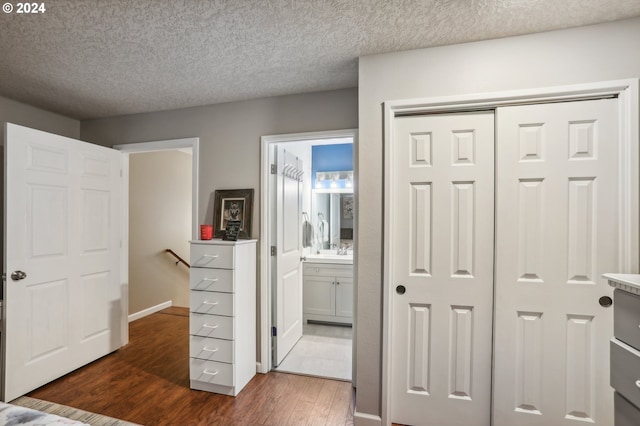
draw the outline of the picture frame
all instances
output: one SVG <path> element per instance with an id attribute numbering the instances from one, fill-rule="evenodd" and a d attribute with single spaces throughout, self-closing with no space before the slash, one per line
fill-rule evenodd
<path id="1" fill-rule="evenodd" d="M 226 234 L 226 225 L 229 220 L 236 221 L 240 221 L 240 227 L 237 239 L 251 239 L 254 189 L 234 189 L 232 190 L 216 190 L 214 196 L 214 216 L 213 220 L 215 233 L 215 238 L 225 238 Z"/>

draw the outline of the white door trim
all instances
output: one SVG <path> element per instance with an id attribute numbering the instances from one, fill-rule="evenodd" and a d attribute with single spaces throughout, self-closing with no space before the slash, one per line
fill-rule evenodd
<path id="1" fill-rule="evenodd" d="M 121 295 L 124 307 L 123 312 L 124 317 L 122 324 L 123 345 L 129 342 L 128 325 L 128 299 L 129 277 L 128 259 L 129 253 L 129 223 L 128 219 L 129 205 L 129 155 L 135 153 L 152 152 L 190 148 L 192 155 L 192 239 L 199 239 L 198 209 L 199 179 L 199 137 L 187 138 L 116 145 L 113 148 L 122 152 L 122 182 L 123 188 L 122 195 L 123 199 L 122 206 L 122 234 L 121 238 L 122 250 L 121 260 L 122 280 L 121 287 L 124 294 Z"/>
<path id="2" fill-rule="evenodd" d="M 494 109 L 499 106 L 555 102 L 613 97 L 618 96 L 621 144 L 619 177 L 621 183 L 619 201 L 620 225 L 619 229 L 620 271 L 625 273 L 638 272 L 640 257 L 639 233 L 640 215 L 639 203 L 640 199 L 639 165 L 640 113 L 639 79 L 624 80 L 545 88 L 443 97 L 389 101 L 384 103 L 384 200 L 390 199 L 392 169 L 391 146 L 394 122 L 394 118 L 399 115 L 421 113 L 446 113 L 466 111 Z M 389 391 L 391 364 L 391 330 L 390 302 L 394 285 L 389 281 L 393 275 L 391 245 L 385 243 L 383 257 L 383 308 L 382 369 L 381 410 L 382 424 L 390 424 L 391 398 Z M 393 232 L 392 225 L 392 216 L 395 212 L 392 203 L 384 203 L 384 241 L 388 242 Z"/>
<path id="3" fill-rule="evenodd" d="M 267 196 L 270 192 L 270 151 L 273 145 L 280 143 L 289 142 L 311 140 L 343 138 L 348 137 L 353 139 L 354 147 L 357 146 L 357 139 L 358 133 L 357 129 L 340 130 L 302 133 L 261 136 L 260 211 L 260 228 L 263 236 L 260 240 L 260 274 L 260 317 L 259 321 L 260 339 L 260 361 L 257 366 L 257 372 L 262 373 L 269 373 L 272 364 L 271 341 L 272 313 L 271 298 L 272 290 L 270 277 L 272 272 L 270 250 L 273 237 L 270 231 L 270 224 L 273 219 L 271 197 Z M 357 287 L 354 280 L 354 298 L 357 293 Z M 354 199 L 358 195 L 354 193 Z"/>

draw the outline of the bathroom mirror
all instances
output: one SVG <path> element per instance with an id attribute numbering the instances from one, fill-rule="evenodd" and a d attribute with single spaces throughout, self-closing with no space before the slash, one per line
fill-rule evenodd
<path id="1" fill-rule="evenodd" d="M 313 248 L 319 250 L 323 250 L 353 247 L 353 225 L 354 211 L 353 192 L 347 192 L 340 190 L 333 192 L 329 190 L 314 190 L 312 200 L 312 215 L 311 220 L 314 227 L 314 232 L 315 240 Z"/>

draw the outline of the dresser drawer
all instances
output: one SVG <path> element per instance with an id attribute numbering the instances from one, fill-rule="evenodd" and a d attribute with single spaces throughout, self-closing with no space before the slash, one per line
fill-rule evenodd
<path id="1" fill-rule="evenodd" d="M 633 405 L 624 398 L 617 392 L 614 393 L 615 421 L 615 426 L 636 426 L 640 425 L 640 410 Z"/>
<path id="2" fill-rule="evenodd" d="M 625 344 L 613 338 L 610 342 L 611 359 L 610 357 L 610 383 L 613 388 L 631 403 L 640 408 L 640 352 Z"/>
<path id="3" fill-rule="evenodd" d="M 190 318 L 190 334 L 194 335 L 232 340 L 235 338 L 234 317 L 229 317 L 203 314 L 191 313 Z"/>
<path id="4" fill-rule="evenodd" d="M 234 246 L 204 244 L 193 244 L 191 248 L 190 257 L 191 267 L 200 268 L 216 268 L 233 269 L 234 261 Z"/>
<path id="5" fill-rule="evenodd" d="M 217 339 L 198 336 L 190 336 L 190 357 L 193 358 L 230 363 L 233 363 L 234 357 L 234 342 L 230 340 Z"/>
<path id="6" fill-rule="evenodd" d="M 230 293 L 226 293 L 205 291 L 200 291 L 192 290 L 190 293 L 190 308 L 191 312 L 218 315 L 233 316 L 234 312 L 234 294 Z"/>
<path id="7" fill-rule="evenodd" d="M 194 290 L 200 290 L 233 293 L 235 288 L 233 276 L 234 270 L 224 269 L 198 268 L 192 268 L 190 271 L 190 288 Z"/>
<path id="8" fill-rule="evenodd" d="M 640 296 L 617 289 L 614 292 L 615 303 L 614 304 L 614 336 L 618 339 L 639 350 L 640 350 Z"/>
<path id="9" fill-rule="evenodd" d="M 225 386 L 234 386 L 233 364 L 223 363 L 192 358 L 190 361 L 190 379 L 203 382 Z"/>

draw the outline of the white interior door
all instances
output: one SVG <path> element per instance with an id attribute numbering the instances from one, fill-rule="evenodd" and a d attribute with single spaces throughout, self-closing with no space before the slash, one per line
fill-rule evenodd
<path id="1" fill-rule="evenodd" d="M 301 254 L 302 250 L 301 231 L 302 201 L 302 161 L 280 146 L 276 146 L 276 227 L 275 231 L 276 257 L 274 296 L 275 303 L 274 314 L 276 329 L 274 341 L 274 366 L 278 366 L 293 347 L 302 336 L 303 317 L 302 302 L 303 293 L 302 288 L 302 269 Z"/>
<path id="2" fill-rule="evenodd" d="M 617 99 L 499 108 L 497 112 L 497 204 L 494 420 L 494 425 L 574 425 L 588 423 L 605 426 L 613 424 L 612 390 L 609 385 L 609 339 L 612 335 L 612 309 L 600 306 L 599 297 L 612 295 L 612 291 L 600 274 L 618 269 L 618 167 L 619 161 Z"/>
<path id="3" fill-rule="evenodd" d="M 9 401 L 121 347 L 121 327 L 123 316 L 120 286 L 120 154 L 114 150 L 7 123 L 5 130 L 5 266 L 3 335 L 4 367 L 3 400 Z M 22 280 L 19 271 L 25 274 Z"/>
<path id="4" fill-rule="evenodd" d="M 394 131 L 391 146 L 391 198 L 390 267 L 391 284 L 396 290 L 391 301 L 392 330 L 391 335 L 391 422 L 415 425 L 488 425 L 490 421 L 493 294 L 494 187 L 494 116 L 492 111 L 460 114 L 402 117 L 394 119 Z"/>

